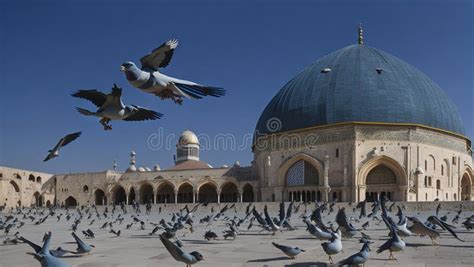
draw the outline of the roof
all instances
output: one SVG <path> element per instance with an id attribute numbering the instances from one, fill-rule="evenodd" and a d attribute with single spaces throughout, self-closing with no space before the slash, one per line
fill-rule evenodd
<path id="1" fill-rule="evenodd" d="M 167 171 L 170 170 L 181 170 L 200 169 L 209 169 L 211 168 L 209 164 L 206 163 L 201 161 L 191 160 L 188 160 L 181 162 L 174 166 L 167 169 Z"/>
<path id="2" fill-rule="evenodd" d="M 361 122 L 417 124 L 444 130 L 463 135 L 464 129 L 460 116 L 456 107 L 439 86 L 419 70 L 398 58 L 382 51 L 363 45 L 352 45 L 336 51 L 318 60 L 288 82 L 273 98 L 264 110 L 259 119 L 256 128 L 256 135 L 283 132 L 316 126 L 327 125 L 345 122 Z"/>

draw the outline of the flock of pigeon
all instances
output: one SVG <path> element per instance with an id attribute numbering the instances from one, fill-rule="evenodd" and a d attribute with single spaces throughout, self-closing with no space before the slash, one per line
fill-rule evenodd
<path id="1" fill-rule="evenodd" d="M 2 241 L 4 245 L 28 244 L 35 251 L 30 253 L 45 267 L 61 267 L 68 266 L 64 259 L 69 255 L 77 255 L 81 256 L 93 253 L 95 246 L 83 241 L 94 239 L 96 235 L 90 228 L 95 224 L 101 225 L 99 234 L 109 234 L 120 238 L 122 231 L 133 231 L 132 226 L 137 231 L 147 231 L 148 227 L 152 228 L 149 236 L 158 235 L 165 248 L 176 261 L 184 263 L 189 267 L 204 259 L 203 255 L 198 251 L 187 252 L 185 245 L 178 237 L 194 232 L 196 227 L 211 227 L 216 223 L 224 223 L 228 229 L 223 232 L 223 239 L 235 240 L 240 233 L 251 231 L 252 227 L 259 227 L 258 232 L 267 235 L 274 236 L 284 231 L 296 231 L 295 221 L 302 221 L 310 235 L 322 241 L 321 248 L 328 256 L 329 263 L 333 263 L 333 257 L 343 250 L 343 241 L 356 240 L 361 243 L 361 250 L 335 264 L 340 266 L 364 265 L 369 259 L 370 247 L 374 242 L 364 231 L 368 230 L 370 223 L 380 224 L 383 222 L 387 229 L 389 238 L 380 245 L 376 251 L 378 253 L 389 252 L 389 260 L 395 260 L 394 254 L 404 250 L 407 246 L 403 238 L 410 236 L 430 237 L 433 245 L 437 245 L 436 240 L 442 235 L 449 234 L 461 241 L 454 230 L 460 222 L 463 211 L 461 204 L 452 220 L 448 223 L 449 212 L 439 218 L 441 203 L 434 214 L 430 216 L 423 222 L 414 217 L 404 215 L 404 207 L 396 206 L 398 222 L 393 220 L 391 213 L 397 203 L 393 202 L 389 205 L 388 200 L 383 199 L 373 203 L 370 215 L 366 211 L 369 204 L 364 201 L 355 205 L 348 203 L 355 217 L 347 217 L 345 208 L 340 206 L 336 212 L 336 202 L 314 203 L 280 203 L 279 213 L 276 217 L 271 216 L 266 205 L 261 213 L 251 202 L 246 207 L 244 213 L 238 213 L 236 204 L 227 204 L 216 213 L 212 205 L 209 213 L 208 203 L 197 204 L 191 209 L 186 206 L 169 214 L 162 213 L 162 206 L 158 207 L 158 215 L 163 218 L 155 223 L 150 218 L 152 204 L 145 204 L 145 214 L 140 210 L 144 207 L 134 203 L 131 207 L 123 204 L 107 206 L 101 211 L 95 206 L 84 206 L 73 210 L 54 207 L 48 208 L 18 208 L 5 217 L 0 217 L 0 228 L 7 235 L 14 229 L 20 229 L 27 223 L 33 226 L 42 224 L 46 221 L 72 222 L 71 233 L 78 247 L 74 250 L 69 250 L 59 247 L 53 251 L 49 247 L 53 235 L 50 231 L 44 235 L 42 247 L 27 239 L 18 232 Z M 302 248 L 272 242 L 273 246 L 292 259 L 305 252 Z M 474 215 L 466 218 L 462 224 L 469 232 L 474 226 Z M 219 235 L 212 230 L 207 230 L 203 238 L 208 241 L 219 239 Z M 195 224 L 196 211 L 207 209 L 207 214 Z M 78 236 L 79 228 L 86 229 L 82 231 L 84 240 Z M 329 221 L 330 214 L 336 214 L 334 222 Z M 361 228 L 357 229 L 351 222 L 361 223 Z M 163 215 L 168 215 L 169 220 L 165 220 Z"/>
<path id="2" fill-rule="evenodd" d="M 190 81 L 174 78 L 166 75 L 160 72 L 160 68 L 166 67 L 169 63 L 172 57 L 174 51 L 178 45 L 178 41 L 174 39 L 165 43 L 140 59 L 141 65 L 140 69 L 132 62 L 126 62 L 121 65 L 121 71 L 123 71 L 128 82 L 134 87 L 144 92 L 153 94 L 163 99 L 171 99 L 177 104 L 182 105 L 183 98 L 194 99 L 199 99 L 205 96 L 221 97 L 225 95 L 225 91 L 223 88 L 201 85 Z M 112 130 L 111 120 L 132 121 L 158 120 L 164 115 L 155 111 L 135 105 L 125 105 L 122 101 L 122 89 L 115 84 L 114 85 L 111 92 L 107 94 L 94 89 L 90 90 L 80 90 L 71 95 L 74 97 L 84 99 L 89 101 L 97 107 L 96 111 L 91 111 L 77 106 L 77 110 L 81 115 L 99 117 L 99 121 L 105 130 Z M 48 156 L 43 160 L 46 161 L 58 156 L 61 148 L 78 138 L 82 132 L 75 132 L 60 139 L 53 149 L 49 150 Z"/>

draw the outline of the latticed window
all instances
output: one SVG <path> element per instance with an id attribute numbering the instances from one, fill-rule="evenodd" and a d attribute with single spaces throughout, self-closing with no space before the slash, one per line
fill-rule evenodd
<path id="1" fill-rule="evenodd" d="M 383 165 L 379 165 L 371 170 L 367 176 L 366 185 L 373 184 L 396 184 L 397 182 L 396 176 L 394 172 L 389 168 Z"/>
<path id="2" fill-rule="evenodd" d="M 310 164 L 303 160 L 299 160 L 290 167 L 288 171 L 286 176 L 287 186 L 294 186 L 315 185 L 319 185 L 319 175 L 317 170 Z"/>

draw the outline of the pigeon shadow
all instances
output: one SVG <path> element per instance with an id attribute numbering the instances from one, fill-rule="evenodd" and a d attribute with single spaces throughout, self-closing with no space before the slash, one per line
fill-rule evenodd
<path id="1" fill-rule="evenodd" d="M 332 266 L 336 266 L 338 265 L 333 265 L 322 262 L 298 262 L 300 263 L 295 263 L 283 265 L 286 267 L 323 267 Z"/>
<path id="2" fill-rule="evenodd" d="M 406 243 L 406 247 L 435 247 L 434 245 L 430 244 L 426 244 L 410 243 Z"/>
<path id="3" fill-rule="evenodd" d="M 261 259 L 249 260 L 246 262 L 251 263 L 268 262 L 272 261 L 287 260 L 290 258 L 286 257 L 274 257 L 272 258 L 265 258 Z"/>
<path id="4" fill-rule="evenodd" d="M 474 248 L 474 246 L 472 245 L 438 245 L 441 247 L 446 247 L 461 248 Z"/>

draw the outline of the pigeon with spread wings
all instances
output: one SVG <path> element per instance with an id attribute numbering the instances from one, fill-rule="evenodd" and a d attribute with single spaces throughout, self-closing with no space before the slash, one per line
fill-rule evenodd
<path id="1" fill-rule="evenodd" d="M 49 152 L 45 159 L 42 161 L 45 162 L 51 159 L 59 156 L 59 153 L 60 149 L 76 139 L 81 135 L 81 132 L 74 132 L 76 133 L 69 134 L 60 139 L 53 149 L 49 150 L 48 152 Z"/>
<path id="2" fill-rule="evenodd" d="M 189 267 L 194 264 L 204 259 L 203 258 L 203 257 L 199 252 L 195 251 L 188 253 L 184 251 L 174 243 L 172 242 L 162 235 L 160 235 L 160 239 L 168 251 L 175 260 L 186 264 L 186 267 Z"/>
<path id="3" fill-rule="evenodd" d="M 85 99 L 91 102 L 99 108 L 94 112 L 81 108 L 77 108 L 78 112 L 84 115 L 100 117 L 100 121 L 99 121 L 104 128 L 104 130 L 111 130 L 112 128 L 110 124 L 110 120 L 136 121 L 153 120 L 160 119 L 163 115 L 163 114 L 141 107 L 134 105 L 124 105 L 121 98 L 122 94 L 122 88 L 119 88 L 115 83 L 110 94 L 106 94 L 96 90 L 80 90 L 71 95 L 74 97 Z"/>
<path id="4" fill-rule="evenodd" d="M 121 69 L 125 74 L 126 78 L 131 85 L 145 92 L 154 94 L 162 99 L 166 99 L 171 98 L 176 104 L 182 104 L 183 98 L 194 99 L 199 99 L 205 96 L 221 97 L 225 95 L 225 90 L 222 88 L 202 85 L 189 81 L 170 77 L 161 73 L 158 69 L 166 67 L 169 63 L 175 50 L 178 45 L 178 41 L 174 39 L 166 42 L 159 47 L 155 49 L 149 54 L 140 59 L 141 65 L 140 69 L 134 63 L 129 61 L 122 64 Z"/>

